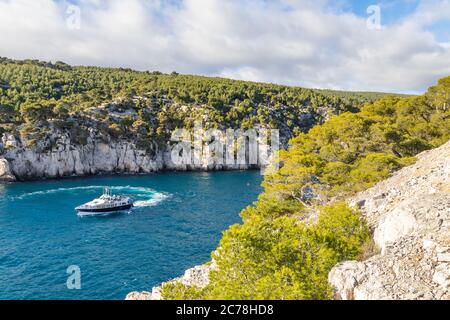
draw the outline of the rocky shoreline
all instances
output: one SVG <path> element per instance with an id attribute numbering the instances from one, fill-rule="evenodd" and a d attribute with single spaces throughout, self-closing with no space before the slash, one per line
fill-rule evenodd
<path id="1" fill-rule="evenodd" d="M 390 178 L 363 192 L 349 200 L 350 205 L 360 208 L 374 233 L 374 240 L 380 252 L 363 261 L 346 261 L 335 266 L 329 273 L 329 282 L 334 290 L 334 298 L 338 300 L 371 300 L 386 299 L 407 300 L 430 299 L 450 300 L 450 141 L 439 148 L 417 155 L 418 160 L 414 165 L 401 169 Z M 213 262 L 186 270 L 184 275 L 168 282 L 180 282 L 188 286 L 205 287 L 208 283 L 209 272 L 217 267 Z M 132 292 L 127 295 L 126 300 L 161 300 L 161 286 L 154 287 L 151 292 Z"/>
<path id="2" fill-rule="evenodd" d="M 0 144 L 0 149 L 4 150 L 0 157 L 0 181 L 6 182 L 64 178 L 65 177 L 74 177 L 93 176 L 101 174 L 146 174 L 165 171 L 218 171 L 259 169 L 261 165 L 228 165 L 223 161 L 212 161 L 204 157 L 200 164 L 176 164 L 172 161 L 170 146 L 166 145 L 151 152 L 137 147 L 135 142 L 123 140 L 105 142 L 100 139 L 98 133 L 93 130 L 89 134 L 86 144 L 82 145 L 74 144 L 65 132 L 54 132 L 48 139 L 38 142 L 37 146 L 32 148 L 26 147 L 26 142 L 12 134 L 3 134 Z M 52 141 L 52 148 L 47 147 L 48 141 Z"/>
<path id="3" fill-rule="evenodd" d="M 439 148 L 425 152 L 417 156 L 418 160 L 414 165 L 401 169 L 390 178 L 357 195 L 348 202 L 361 209 L 374 233 L 374 240 L 381 252 L 363 261 L 349 261 L 338 264 L 330 271 L 329 280 L 335 291 L 335 299 L 450 299 L 450 141 Z M 164 171 L 207 171 L 256 169 L 260 166 L 236 165 L 229 166 L 206 161 L 198 165 L 177 165 L 172 162 L 169 144 L 151 150 L 139 148 L 135 142 L 102 137 L 92 128 L 87 136 L 87 142 L 81 145 L 73 143 L 69 134 L 59 131 L 52 132 L 32 147 L 27 146 L 27 141 L 11 133 L 3 133 L 0 144 L 0 182 L 8 182 L 88 176 L 104 174 L 146 174 Z M 202 287 L 207 285 L 209 272 L 216 267 L 213 262 L 187 270 L 183 276 L 170 281 Z M 130 300 L 143 299 L 157 300 L 161 298 L 160 287 L 156 287 L 150 292 L 133 292 L 126 297 Z"/>
<path id="4" fill-rule="evenodd" d="M 212 262 L 198 266 L 196 266 L 190 269 L 186 270 L 183 276 L 174 279 L 155 287 L 153 287 L 151 292 L 144 291 L 142 292 L 131 292 L 126 296 L 125 300 L 163 300 L 161 293 L 161 289 L 164 284 L 169 283 L 181 283 L 187 286 L 194 286 L 199 288 L 203 288 L 208 285 L 209 281 L 209 273 L 218 267 L 212 260 Z"/>

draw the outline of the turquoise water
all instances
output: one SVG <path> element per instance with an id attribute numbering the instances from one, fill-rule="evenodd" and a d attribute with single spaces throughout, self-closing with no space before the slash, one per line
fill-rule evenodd
<path id="1" fill-rule="evenodd" d="M 104 177 L 10 184 L 0 185 L 0 299 L 123 299 L 129 291 L 150 290 L 152 286 L 180 275 L 188 268 L 209 261 L 211 251 L 216 248 L 222 233 L 229 225 L 240 222 L 239 211 L 254 201 L 261 190 L 260 185 L 262 179 L 259 171 L 242 172 L 190 173 L 172 173 L 144 176 Z M 130 195 L 136 202 L 137 207 L 125 213 L 103 217 L 78 217 L 73 208 L 96 197 L 102 193 L 103 186 L 112 186 L 115 193 Z M 66 283 L 68 277 L 67 268 L 73 265 L 79 266 L 81 273 L 81 290 L 68 290 Z"/>

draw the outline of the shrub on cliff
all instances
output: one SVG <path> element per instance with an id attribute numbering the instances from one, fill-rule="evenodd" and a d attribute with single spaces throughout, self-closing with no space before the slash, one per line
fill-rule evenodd
<path id="1" fill-rule="evenodd" d="M 163 287 L 164 299 L 325 299 L 331 297 L 331 291 L 327 283 L 327 274 L 336 263 L 344 259 L 355 259 L 360 253 L 361 247 L 369 238 L 369 232 L 359 213 L 350 209 L 343 202 L 322 208 L 317 224 L 307 224 L 292 217 L 286 216 L 269 219 L 254 215 L 242 225 L 235 225 L 225 232 L 217 252 L 213 256 L 219 269 L 210 272 L 210 284 L 202 289 L 176 284 L 168 284 Z M 257 207 L 256 210 L 265 210 Z"/>
<path id="2" fill-rule="evenodd" d="M 345 113 L 291 140 L 290 149 L 280 153 L 282 167 L 274 174 L 267 176 L 263 184 L 265 190 L 256 203 L 242 212 L 243 224 L 233 226 L 224 233 L 217 252 L 212 255 L 219 269 L 211 272 L 209 285 L 202 289 L 186 288 L 180 284 L 172 284 L 163 288 L 164 299 L 324 299 L 332 297 L 327 281 L 328 272 L 339 261 L 358 258 L 362 254 L 368 255 L 367 249 L 371 246 L 368 229 L 358 213 L 339 202 L 325 206 L 320 204 L 330 200 L 343 199 L 388 177 L 392 172 L 412 163 L 416 154 L 424 150 L 438 146 L 450 139 L 450 77 L 441 80 L 423 96 L 410 98 L 387 97 L 365 107 L 357 114 Z M 317 223 L 303 222 L 306 216 L 319 207 L 320 214 Z"/>
<path id="3" fill-rule="evenodd" d="M 281 153 L 283 167 L 276 173 L 265 178 L 264 185 L 267 193 L 277 194 L 284 199 L 302 199 L 302 191 L 307 186 L 323 199 L 330 197 L 344 197 L 364 189 L 389 176 L 392 172 L 412 163 L 412 157 L 425 150 L 439 146 L 450 138 L 450 115 L 449 100 L 450 84 L 445 78 L 423 96 L 410 98 L 386 97 L 370 105 L 363 107 L 360 113 L 347 113 L 334 117 L 323 125 L 317 126 L 291 140 L 289 150 Z"/>
<path id="4" fill-rule="evenodd" d="M 67 113 L 83 113 L 90 108 L 120 100 L 116 106 L 118 111 L 132 108 L 139 111 L 139 117 L 153 127 L 157 133 L 155 139 L 167 140 L 167 132 L 177 127 L 191 127 L 194 121 L 206 117 L 211 128 L 248 128 L 259 124 L 281 129 L 285 142 L 296 133 L 302 132 L 331 115 L 349 111 L 357 111 L 364 103 L 374 101 L 385 94 L 376 93 L 341 92 L 326 90 L 317 90 L 215 78 L 179 75 L 175 76 L 158 73 L 141 72 L 124 69 L 119 69 L 88 67 L 71 67 L 61 62 L 53 64 L 34 60 L 19 61 L 3 59 L 0 65 L 0 106 L 9 106 L 16 111 L 14 119 L 20 122 L 34 122 L 55 117 L 61 119 L 67 118 Z M 134 122 L 130 120 L 123 124 L 129 129 Z M 186 107 L 186 111 L 181 110 Z"/>

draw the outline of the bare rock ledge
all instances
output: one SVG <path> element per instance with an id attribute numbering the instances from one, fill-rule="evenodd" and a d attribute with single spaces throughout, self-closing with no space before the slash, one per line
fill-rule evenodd
<path id="1" fill-rule="evenodd" d="M 339 264 L 333 268 L 329 274 L 329 282 L 335 288 L 335 299 L 450 299 L 450 141 L 439 148 L 420 154 L 416 163 L 397 172 L 390 178 L 359 194 L 351 200 L 351 204 L 360 207 L 374 232 L 374 240 L 382 252 L 362 262 L 348 261 Z"/>
<path id="2" fill-rule="evenodd" d="M 11 182 L 17 180 L 11 171 L 9 164 L 7 160 L 3 158 L 0 158 L 0 181 Z"/>
<path id="3" fill-rule="evenodd" d="M 195 286 L 200 288 L 204 288 L 209 282 L 209 272 L 217 268 L 217 266 L 213 261 L 212 263 L 206 264 L 200 266 L 196 266 L 190 269 L 186 270 L 184 275 L 178 278 L 172 280 L 167 283 L 181 283 L 187 286 Z M 162 300 L 161 288 L 164 283 L 160 285 L 162 286 L 153 287 L 152 292 L 131 292 L 126 296 L 126 300 Z"/>
<path id="4" fill-rule="evenodd" d="M 382 252 L 362 262 L 356 261 L 346 261 L 335 266 L 329 274 L 329 282 L 334 287 L 335 299 L 445 299 L 450 300 L 450 141 L 439 148 L 422 153 L 415 164 L 398 171 L 392 177 L 361 193 L 350 200 L 350 205 L 361 208 L 370 226 L 374 231 L 374 240 Z M 186 285 L 195 285 L 202 288 L 208 284 L 210 271 L 218 267 L 213 263 L 188 269 L 183 276 L 169 282 L 180 282 Z M 154 287 L 152 292 L 133 292 L 127 295 L 126 300 L 162 300 L 160 287 Z"/>

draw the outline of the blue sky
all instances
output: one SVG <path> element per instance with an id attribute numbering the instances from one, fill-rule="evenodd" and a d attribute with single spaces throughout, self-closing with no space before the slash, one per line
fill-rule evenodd
<path id="1" fill-rule="evenodd" d="M 416 9 L 420 2 L 419 0 L 384 0 L 380 1 L 368 0 L 354 0 L 352 1 L 344 1 L 344 7 L 348 10 L 360 16 L 365 17 L 367 14 L 367 8 L 371 5 L 379 5 L 383 12 L 383 23 L 390 24 L 396 23 L 400 19 L 404 17 L 413 13 Z"/>
<path id="2" fill-rule="evenodd" d="M 30 58 L 53 61 L 60 60 L 73 64 L 126 67 L 142 70 L 176 71 L 184 73 L 321 88 L 419 93 L 450 72 L 450 0 L 270 0 L 23 0 L 0 0 L 0 55 L 19 59 Z M 381 25 L 376 25 L 367 12 L 367 7 L 379 5 Z"/>
<path id="3" fill-rule="evenodd" d="M 361 17 L 367 17 L 367 8 L 371 5 L 379 5 L 382 13 L 381 22 L 383 25 L 390 26 L 394 25 L 414 14 L 416 10 L 420 12 L 420 8 L 421 0 L 384 0 L 380 1 L 368 0 L 347 0 L 349 1 L 344 1 L 342 6 L 345 11 L 351 12 Z M 447 17 L 436 21 L 425 27 L 425 30 L 432 32 L 439 41 L 450 41 L 450 12 L 448 12 Z"/>

